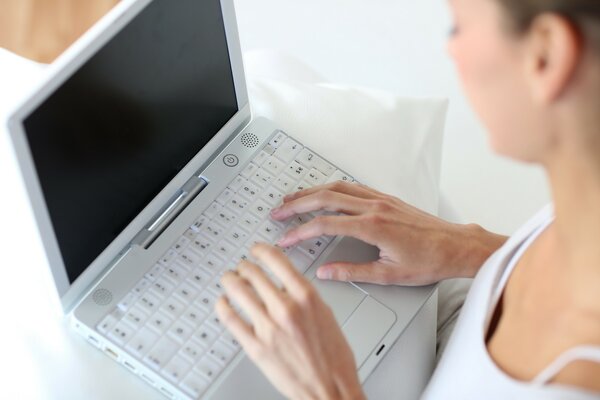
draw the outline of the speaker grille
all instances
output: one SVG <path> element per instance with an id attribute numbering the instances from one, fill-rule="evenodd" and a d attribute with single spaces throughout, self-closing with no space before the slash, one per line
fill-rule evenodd
<path id="1" fill-rule="evenodd" d="M 241 136 L 241 142 L 245 147 L 252 148 L 258 146 L 259 142 L 259 140 L 257 136 L 251 133 L 247 133 Z"/>
<path id="2" fill-rule="evenodd" d="M 93 301 L 98 305 L 104 306 L 109 304 L 111 303 L 113 298 L 112 294 L 109 290 L 103 289 L 98 289 L 93 293 L 92 297 Z"/>

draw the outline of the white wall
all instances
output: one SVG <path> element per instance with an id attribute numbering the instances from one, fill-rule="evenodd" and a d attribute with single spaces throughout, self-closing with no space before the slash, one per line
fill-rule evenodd
<path id="1" fill-rule="evenodd" d="M 451 23 L 446 0 L 236 0 L 238 19 L 243 50 L 269 48 L 283 51 L 300 58 L 333 82 L 358 84 L 387 90 L 404 96 L 441 96 L 450 98 L 450 107 L 447 124 L 442 171 L 442 190 L 466 221 L 479 223 L 489 229 L 507 234 L 512 232 L 549 199 L 543 174 L 538 168 L 520 165 L 493 155 L 488 148 L 484 131 L 466 102 L 446 50 L 446 39 Z"/>

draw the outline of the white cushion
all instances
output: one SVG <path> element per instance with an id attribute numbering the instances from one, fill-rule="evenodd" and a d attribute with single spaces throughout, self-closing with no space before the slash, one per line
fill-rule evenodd
<path id="1" fill-rule="evenodd" d="M 313 83 L 316 75 L 307 67 L 290 66 L 290 70 L 308 72 L 311 83 L 267 78 L 257 68 L 262 71 L 269 62 L 257 62 L 256 56 L 246 58 L 249 93 L 254 115 L 272 119 L 283 129 L 352 175 L 359 181 L 384 192 L 395 195 L 424 210 L 436 214 L 438 210 L 440 169 L 442 142 L 447 106 L 447 100 L 436 98 L 408 98 L 381 91 L 352 86 L 321 83 Z M 290 60 L 278 58 L 274 62 L 280 69 L 291 64 Z"/>

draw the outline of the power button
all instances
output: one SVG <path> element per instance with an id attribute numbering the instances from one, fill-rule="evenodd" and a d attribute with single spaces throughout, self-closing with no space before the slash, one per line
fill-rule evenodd
<path id="1" fill-rule="evenodd" d="M 226 166 L 230 167 L 234 167 L 238 165 L 239 161 L 238 157 L 232 154 L 228 154 L 224 156 L 223 161 Z"/>

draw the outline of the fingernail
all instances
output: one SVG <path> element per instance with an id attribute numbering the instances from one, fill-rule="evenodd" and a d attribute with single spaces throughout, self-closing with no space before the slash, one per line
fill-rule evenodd
<path id="1" fill-rule="evenodd" d="M 319 279 L 326 280 L 330 280 L 331 278 L 331 271 L 327 269 L 323 268 L 321 268 L 317 270 L 317 276 Z"/>

